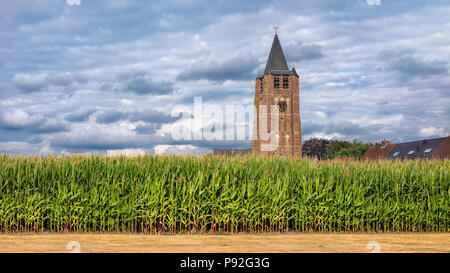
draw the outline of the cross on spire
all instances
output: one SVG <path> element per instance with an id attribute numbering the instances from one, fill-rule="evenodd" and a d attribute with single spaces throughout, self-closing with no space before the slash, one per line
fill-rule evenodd
<path id="1" fill-rule="evenodd" d="M 276 35 L 278 32 L 279 28 L 277 24 L 275 24 L 273 28 Z"/>

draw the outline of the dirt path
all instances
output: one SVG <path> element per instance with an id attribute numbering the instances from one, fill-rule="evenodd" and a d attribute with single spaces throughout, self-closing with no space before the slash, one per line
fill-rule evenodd
<path id="1" fill-rule="evenodd" d="M 252 235 L 138 235 L 116 234 L 34 234 L 0 235 L 0 252 L 71 252 L 67 248 L 70 241 L 75 247 L 69 249 L 77 250 L 76 246 L 79 242 L 81 252 L 162 252 L 166 253 L 175 252 L 301 252 L 369 252 L 372 250 L 367 249 L 369 242 L 375 241 L 374 245 L 379 245 L 381 252 L 450 252 L 450 233 L 443 233 L 375 234 L 316 234 L 274 234 Z"/>

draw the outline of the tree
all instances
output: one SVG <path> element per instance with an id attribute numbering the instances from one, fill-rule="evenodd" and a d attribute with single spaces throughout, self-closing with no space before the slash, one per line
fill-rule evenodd
<path id="1" fill-rule="evenodd" d="M 364 143 L 363 142 L 359 142 L 355 139 L 353 142 L 345 141 L 332 140 L 330 144 L 326 148 L 326 153 L 328 156 L 328 158 L 352 158 L 359 159 L 362 157 L 369 147 L 377 145 L 377 143 L 368 142 Z"/>
<path id="2" fill-rule="evenodd" d="M 312 138 L 310 139 L 305 141 L 302 146 L 302 152 L 303 156 L 312 157 L 316 158 L 321 159 L 327 158 L 326 148 L 327 146 L 330 142 L 330 140 L 326 139 Z"/>

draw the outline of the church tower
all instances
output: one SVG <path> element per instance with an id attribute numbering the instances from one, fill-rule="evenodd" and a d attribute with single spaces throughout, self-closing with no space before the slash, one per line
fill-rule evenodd
<path id="1" fill-rule="evenodd" d="M 289 70 L 278 36 L 275 30 L 275 35 L 264 72 L 256 78 L 254 103 L 255 109 L 253 128 L 252 151 L 253 154 L 290 156 L 302 157 L 302 137 L 299 110 L 299 77 L 295 69 Z"/>

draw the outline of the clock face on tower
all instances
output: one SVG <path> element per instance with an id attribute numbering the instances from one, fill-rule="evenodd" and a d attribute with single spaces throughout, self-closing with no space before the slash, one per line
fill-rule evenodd
<path id="1" fill-rule="evenodd" d="M 287 105 L 286 101 L 280 101 L 279 103 L 278 101 L 279 111 L 281 112 L 285 112 L 287 109 Z"/>

